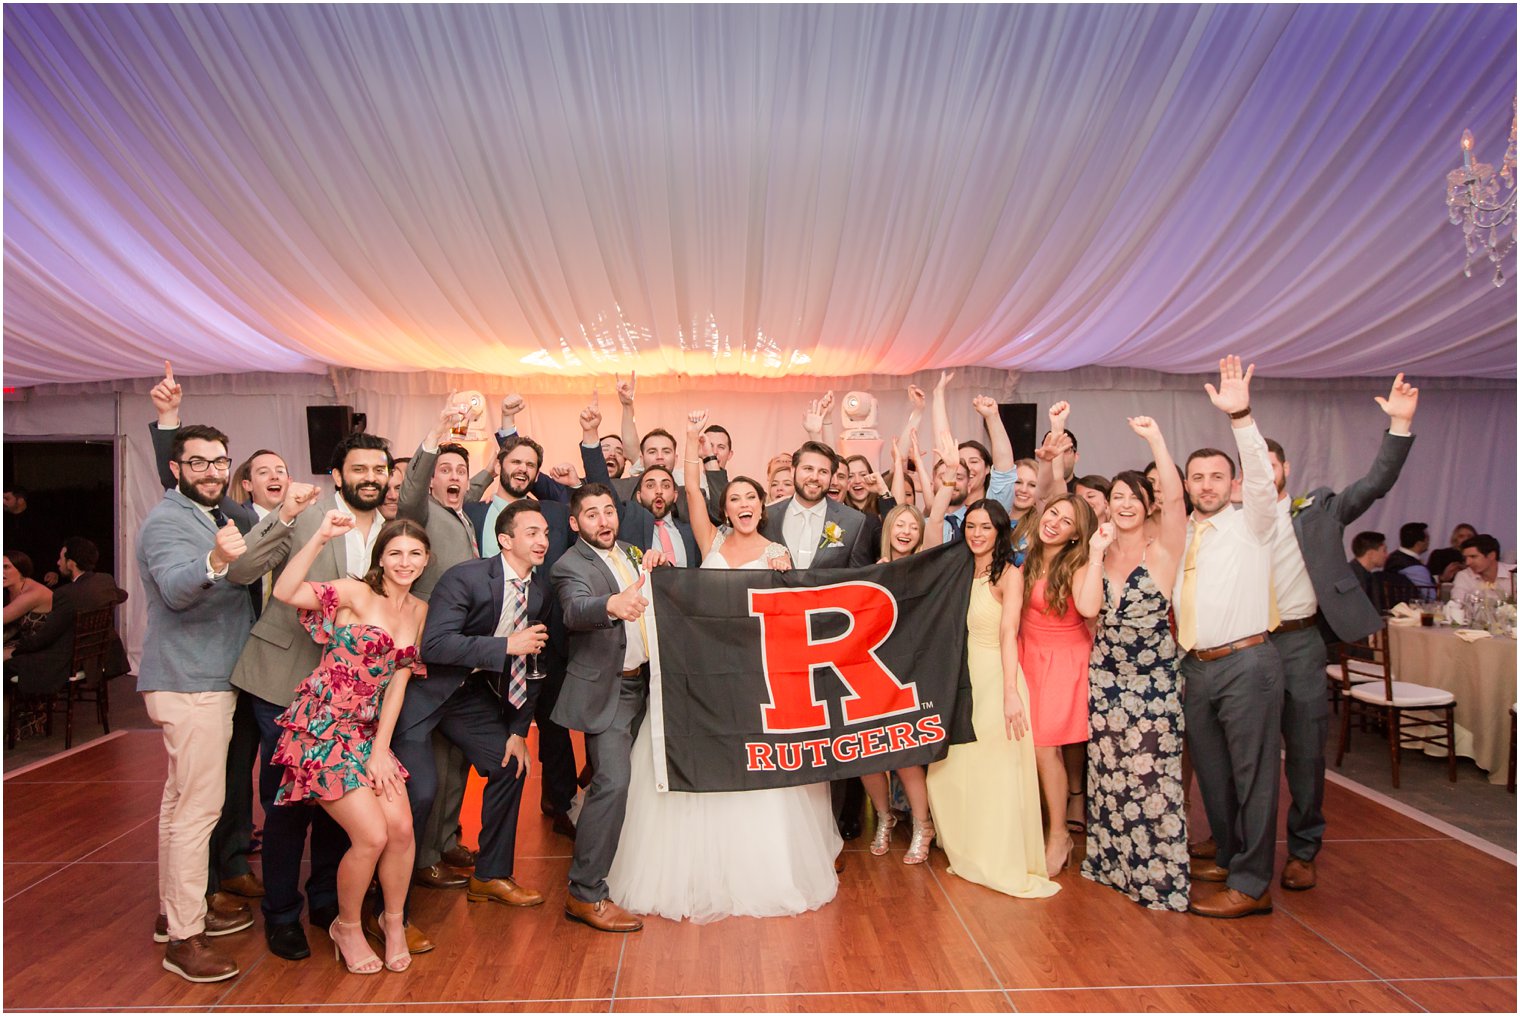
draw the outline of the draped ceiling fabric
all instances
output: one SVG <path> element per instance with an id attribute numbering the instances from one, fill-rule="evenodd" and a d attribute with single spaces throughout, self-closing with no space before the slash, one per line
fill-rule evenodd
<path id="1" fill-rule="evenodd" d="M 1233 350 L 1280 378 L 1392 374 L 1515 377 L 1515 289 L 1461 276 L 1461 234 L 1445 220 L 1444 173 L 1459 163 L 1458 137 L 1470 126 L 1482 158 L 1499 161 L 1516 88 L 1514 7 L 1143 7 L 9 6 L 5 22 L 5 384 L 18 386 L 150 376 L 168 356 L 182 373 L 440 370 L 512 377 L 553 374 L 579 390 L 589 374 L 690 375 L 698 388 L 728 377 L 899 375 L 952 365 L 1053 372 L 1091 365 L 1199 373 Z"/>

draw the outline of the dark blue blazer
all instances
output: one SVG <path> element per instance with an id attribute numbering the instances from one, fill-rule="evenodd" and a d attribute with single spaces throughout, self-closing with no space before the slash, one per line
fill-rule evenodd
<path id="1" fill-rule="evenodd" d="M 635 499 L 619 505 L 620 524 L 618 539 L 644 550 L 660 546 L 654 531 L 656 521 L 652 513 Z M 701 563 L 700 554 L 690 524 L 671 515 L 666 520 L 674 524 L 686 549 L 688 567 L 699 567 Z"/>
<path id="2" fill-rule="evenodd" d="M 582 444 L 580 450 L 585 482 L 610 484 L 609 472 L 605 458 L 599 444 L 589 448 Z M 566 487 L 540 471 L 529 492 L 540 501 L 551 501 L 568 504 L 574 488 Z M 498 430 L 495 434 L 499 448 L 507 438 L 518 431 Z"/>
<path id="3" fill-rule="evenodd" d="M 434 714 L 476 669 L 484 670 L 505 701 L 508 677 L 507 638 L 494 635 L 502 611 L 504 561 L 500 556 L 474 559 L 449 568 L 440 578 L 431 595 L 419 651 L 428 676 L 408 682 L 397 730 L 407 730 Z M 528 605 L 529 623 L 557 624 L 558 602 L 549 585 L 545 568 L 536 568 L 531 578 Z M 526 737 L 543 680 L 529 680 L 526 704 L 514 712 L 506 708 L 510 733 Z M 539 673 L 547 676 L 554 648 L 551 644 L 539 658 Z"/>

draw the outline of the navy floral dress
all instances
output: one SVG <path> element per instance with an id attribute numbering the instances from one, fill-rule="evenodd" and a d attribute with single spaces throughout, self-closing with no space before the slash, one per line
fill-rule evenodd
<path id="1" fill-rule="evenodd" d="M 1184 739 L 1180 658 L 1168 620 L 1168 603 L 1142 561 L 1128 577 L 1115 604 L 1110 582 L 1104 577 L 1104 609 L 1092 652 L 1089 673 L 1090 740 L 1088 750 L 1088 832 L 1082 874 L 1093 881 L 1109 885 L 1149 908 L 1186 911 L 1189 900 L 1189 861 L 1181 762 Z"/>
<path id="2" fill-rule="evenodd" d="M 300 610 L 298 617 L 324 651 L 317 669 L 298 686 L 292 704 L 276 721 L 284 730 L 271 760 L 288 768 L 276 796 L 276 805 L 306 800 L 335 800 L 358 787 L 374 787 L 365 770 L 372 750 L 383 693 L 396 670 L 411 668 L 415 676 L 425 676 L 414 645 L 398 650 L 386 630 L 369 624 L 335 625 L 339 597 L 331 585 L 311 582 L 321 604 L 320 611 Z M 403 777 L 408 774 L 397 762 Z"/>

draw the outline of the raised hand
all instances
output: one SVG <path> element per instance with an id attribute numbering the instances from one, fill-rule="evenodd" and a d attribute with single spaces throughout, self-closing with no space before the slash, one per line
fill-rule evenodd
<path id="1" fill-rule="evenodd" d="M 572 464 L 568 462 L 562 462 L 551 467 L 548 471 L 549 477 L 563 486 L 573 486 L 576 478 L 576 473 Z"/>
<path id="2" fill-rule="evenodd" d="M 687 431 L 689 443 L 695 441 L 704 443 L 702 436 L 705 430 L 708 417 L 708 410 L 695 410 L 688 413 L 688 426 Z"/>
<path id="3" fill-rule="evenodd" d="M 866 484 L 868 491 L 874 492 L 879 496 L 889 496 L 890 492 L 882 476 L 873 468 L 866 478 Z"/>
<path id="4" fill-rule="evenodd" d="M 503 428 L 526 408 L 525 399 L 520 394 L 510 393 L 503 397 L 500 408 Z"/>
<path id="5" fill-rule="evenodd" d="M 818 407 L 823 420 L 827 421 L 830 417 L 833 409 L 834 401 L 834 394 L 832 390 L 828 390 L 818 402 Z"/>
<path id="6" fill-rule="evenodd" d="M 998 404 L 992 397 L 984 395 L 978 395 L 972 398 L 973 409 L 986 420 L 990 420 L 999 414 Z"/>
<path id="7" fill-rule="evenodd" d="M 1052 430 L 1046 437 L 1034 454 L 1038 461 L 1053 462 L 1063 456 L 1072 446 L 1069 434 Z"/>
<path id="8" fill-rule="evenodd" d="M 174 377 L 171 362 L 165 359 L 164 364 L 165 370 L 164 377 L 150 391 L 150 396 L 161 422 L 168 424 L 172 421 L 177 424 L 177 417 L 182 398 L 182 386 L 177 383 Z"/>
<path id="9" fill-rule="evenodd" d="M 646 580 L 644 573 L 640 573 L 635 582 L 619 593 L 608 598 L 606 608 L 609 615 L 628 622 L 638 621 L 650 602 L 641 594 Z M 620 548 L 614 548 L 613 553 L 621 553 Z"/>
<path id="10" fill-rule="evenodd" d="M 1416 412 L 1419 389 L 1410 385 L 1405 380 L 1402 372 L 1397 375 L 1387 398 L 1375 397 L 1377 403 L 1389 417 L 1396 420 L 1411 421 Z"/>
<path id="11" fill-rule="evenodd" d="M 246 541 L 230 518 L 217 532 L 214 546 L 210 554 L 210 563 L 213 571 L 221 571 L 242 556 L 247 550 Z"/>
<path id="12" fill-rule="evenodd" d="M 1128 418 L 1128 423 L 1133 432 L 1148 442 L 1154 442 L 1160 439 L 1162 435 L 1159 427 L 1152 418 L 1144 416 Z"/>
<path id="13" fill-rule="evenodd" d="M 526 655 L 537 655 L 548 641 L 548 632 L 546 626 L 540 622 L 509 635 L 507 641 L 507 651 L 509 655 L 517 656 Z"/>
<path id="14" fill-rule="evenodd" d="M 283 520 L 289 522 L 293 520 L 314 503 L 320 492 L 316 486 L 296 481 L 292 481 L 287 488 L 281 503 L 280 513 Z"/>
<path id="15" fill-rule="evenodd" d="M 355 526 L 355 519 L 350 515 L 335 509 L 327 512 L 319 529 L 317 535 L 325 542 L 344 534 Z"/>
<path id="16" fill-rule="evenodd" d="M 590 403 L 578 414 L 583 433 L 598 433 L 603 419 L 599 406 L 599 392 L 594 389 Z"/>
<path id="17" fill-rule="evenodd" d="M 1052 405 L 1048 411 L 1048 415 L 1050 423 L 1050 430 L 1054 432 L 1064 431 L 1070 412 L 1070 406 L 1068 402 L 1063 400 Z"/>
<path id="18" fill-rule="evenodd" d="M 1214 406 L 1227 414 L 1239 413 L 1250 408 L 1249 384 L 1254 372 L 1254 363 L 1242 371 L 1240 357 L 1231 355 L 1219 360 L 1220 382 L 1217 390 L 1213 384 L 1205 383 L 1206 391 Z"/>
<path id="19" fill-rule="evenodd" d="M 943 370 L 935 387 L 935 392 L 943 392 L 955 375 L 955 371 L 949 370 Z"/>
<path id="20" fill-rule="evenodd" d="M 1089 549 L 1093 557 L 1101 558 L 1109 547 L 1114 541 L 1116 535 L 1115 528 L 1112 522 L 1101 523 L 1094 531 L 1089 542 Z"/>
<path id="21" fill-rule="evenodd" d="M 809 407 L 804 416 L 803 428 L 806 434 L 815 438 L 821 435 L 824 419 L 824 414 L 821 407 L 821 400 L 814 400 L 809 403 Z"/>
<path id="22" fill-rule="evenodd" d="M 926 398 L 924 391 L 915 384 L 910 384 L 907 390 L 910 408 L 911 413 L 921 414 L 925 408 Z"/>
<path id="23" fill-rule="evenodd" d="M 894 437 L 891 441 L 891 453 L 894 474 L 898 473 L 902 470 L 904 460 L 899 439 Z"/>
<path id="24" fill-rule="evenodd" d="M 620 403 L 625 407 L 633 406 L 635 396 L 636 376 L 636 371 L 631 371 L 627 381 L 622 381 L 619 374 L 614 375 L 616 392 Z"/>
<path id="25" fill-rule="evenodd" d="M 959 466 L 959 451 L 952 433 L 947 430 L 941 430 L 937 436 L 936 451 L 942 463 L 947 463 L 953 466 Z"/>

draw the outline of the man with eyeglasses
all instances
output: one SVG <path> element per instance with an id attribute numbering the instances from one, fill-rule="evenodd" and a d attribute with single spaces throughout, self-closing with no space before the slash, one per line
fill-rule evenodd
<path id="1" fill-rule="evenodd" d="M 176 485 L 146 517 L 136 549 L 149 620 L 138 683 L 149 716 L 162 730 L 169 760 L 159 820 L 159 913 L 154 939 L 167 943 L 163 967 L 196 983 L 225 980 L 239 973 L 237 962 L 211 945 L 207 937 L 235 933 L 253 925 L 250 913 L 221 914 L 207 906 L 208 843 L 223 804 L 227 755 L 236 697 L 228 678 L 253 622 L 253 606 L 243 585 L 255 576 L 233 568 L 245 556 L 246 544 L 236 525 L 220 511 L 230 468 L 226 435 L 209 426 L 179 427 L 170 448 L 170 470 Z"/>
<path id="2" fill-rule="evenodd" d="M 274 765 L 271 758 L 282 732 L 276 721 L 291 703 L 296 688 L 320 663 L 321 649 L 302 628 L 294 606 L 271 599 L 255 626 L 234 670 L 231 683 L 251 695 L 260 737 L 260 795 L 265 817 L 263 856 L 265 936 L 270 952 L 283 959 L 300 961 L 311 954 L 301 919 L 300 868 L 309 830 L 311 870 L 305 885 L 305 902 L 313 927 L 326 927 L 337 915 L 337 868 L 349 842 L 343 831 L 323 809 L 274 805 L 274 795 L 283 778 L 283 767 Z M 250 532 L 246 568 L 278 577 L 288 559 L 312 537 L 329 511 L 337 510 L 355 519 L 343 537 L 327 543 L 307 572 L 310 582 L 361 578 L 369 569 L 375 544 L 385 521 L 379 511 L 385 497 L 392 460 L 386 439 L 364 432 L 352 432 L 335 446 L 329 465 L 335 493 L 319 497 L 315 486 L 292 482 L 281 505 Z"/>

